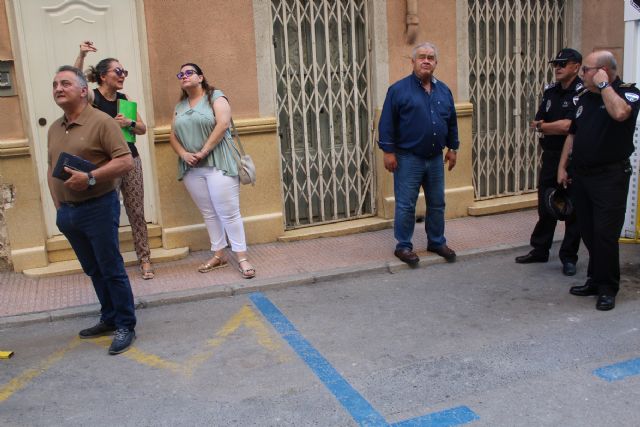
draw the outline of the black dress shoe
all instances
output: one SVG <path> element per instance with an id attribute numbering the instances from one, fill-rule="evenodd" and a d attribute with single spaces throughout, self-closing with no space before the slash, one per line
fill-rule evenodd
<path id="1" fill-rule="evenodd" d="M 116 325 L 104 323 L 101 319 L 97 324 L 89 328 L 84 329 L 79 332 L 79 337 L 82 339 L 93 338 L 105 335 L 107 335 L 116 330 Z"/>
<path id="2" fill-rule="evenodd" d="M 592 286 L 591 284 L 587 283 L 587 284 L 579 286 L 575 286 L 570 288 L 570 294 L 578 296 L 591 296 L 598 295 L 599 293 L 597 287 Z"/>
<path id="3" fill-rule="evenodd" d="M 564 262 L 563 265 L 562 271 L 565 276 L 574 276 L 576 273 L 576 267 L 575 263 L 569 262 Z"/>
<path id="4" fill-rule="evenodd" d="M 548 255 L 546 256 L 538 255 L 532 252 L 529 253 L 525 255 L 516 257 L 515 260 L 516 263 L 524 264 L 533 263 L 544 263 L 548 261 Z"/>
<path id="5" fill-rule="evenodd" d="M 596 310 L 604 311 L 613 310 L 613 309 L 616 305 L 616 297 L 609 295 L 600 295 L 597 302 L 596 303 Z"/>
<path id="6" fill-rule="evenodd" d="M 406 263 L 411 266 L 416 266 L 419 262 L 419 258 L 416 253 L 411 250 L 407 248 L 395 249 L 394 255 L 402 261 Z"/>
<path id="7" fill-rule="evenodd" d="M 427 247 L 427 251 L 435 253 L 444 258 L 445 258 L 446 261 L 450 262 L 454 262 L 456 258 L 456 253 L 445 244 L 439 247 L 435 248 L 431 247 Z"/>

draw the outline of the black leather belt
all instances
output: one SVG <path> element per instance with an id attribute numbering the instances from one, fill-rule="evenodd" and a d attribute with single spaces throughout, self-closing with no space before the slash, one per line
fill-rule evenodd
<path id="1" fill-rule="evenodd" d="M 601 174 L 613 171 L 626 170 L 631 171 L 631 164 L 629 159 L 624 159 L 626 160 L 600 165 L 587 167 L 581 166 L 575 166 L 573 169 L 574 172 L 579 175 L 588 176 Z"/>

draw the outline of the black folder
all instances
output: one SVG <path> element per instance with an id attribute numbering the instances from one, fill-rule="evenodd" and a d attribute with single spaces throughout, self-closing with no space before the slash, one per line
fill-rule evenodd
<path id="1" fill-rule="evenodd" d="M 97 168 L 96 165 L 78 156 L 73 155 L 66 152 L 61 152 L 57 162 L 52 172 L 53 177 L 66 181 L 71 175 L 64 170 L 64 167 L 84 172 L 89 172 Z"/>

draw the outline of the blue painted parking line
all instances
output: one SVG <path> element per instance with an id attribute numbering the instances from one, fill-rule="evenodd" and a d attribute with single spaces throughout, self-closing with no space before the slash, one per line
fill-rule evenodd
<path id="1" fill-rule="evenodd" d="M 349 413 L 356 422 L 363 426 L 389 426 L 383 416 L 375 410 L 369 402 L 351 386 L 315 348 L 302 335 L 278 308 L 262 293 L 252 293 L 249 297 L 265 318 L 269 321 L 282 337 L 323 383 Z M 404 426 L 454 426 L 470 422 L 480 418 L 468 408 L 463 406 L 394 424 Z"/>
<path id="2" fill-rule="evenodd" d="M 597 376 L 605 380 L 610 382 L 624 379 L 630 376 L 640 375 L 640 358 L 630 360 L 607 366 L 594 370 L 593 373 Z"/>
<path id="3" fill-rule="evenodd" d="M 479 419 L 479 416 L 467 407 L 465 406 L 458 407 L 426 415 L 412 419 L 392 424 L 392 427 L 446 427 L 459 425 L 468 423 Z"/>

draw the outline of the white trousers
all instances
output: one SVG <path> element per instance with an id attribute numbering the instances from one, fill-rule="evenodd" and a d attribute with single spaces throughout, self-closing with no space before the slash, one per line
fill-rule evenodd
<path id="1" fill-rule="evenodd" d="M 238 177 L 225 176 L 223 172 L 214 167 L 191 168 L 185 175 L 183 181 L 194 202 L 200 210 L 209 235 L 212 251 L 217 251 L 226 247 L 225 231 L 234 252 L 246 252 L 246 241 L 242 219 L 240 214 L 239 197 L 240 184 Z"/>

